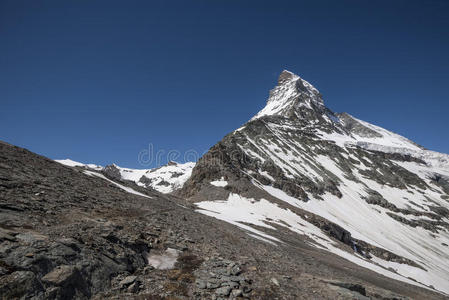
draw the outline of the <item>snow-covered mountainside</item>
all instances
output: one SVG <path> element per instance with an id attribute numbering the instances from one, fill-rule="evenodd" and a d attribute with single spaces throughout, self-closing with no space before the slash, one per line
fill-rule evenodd
<path id="1" fill-rule="evenodd" d="M 101 172 L 109 178 L 118 181 L 131 181 L 142 187 L 154 189 L 162 193 L 170 193 L 179 189 L 180 189 L 190 176 L 195 163 L 189 162 L 182 164 L 174 162 L 170 162 L 166 165 L 152 169 L 137 169 L 123 168 L 116 165 L 111 165 L 104 167 L 93 164 L 85 164 L 68 159 L 56 160 L 58 162 L 65 165 L 73 167 L 82 167 L 94 171 Z"/>
<path id="2" fill-rule="evenodd" d="M 319 249 L 323 249 L 390 278 L 449 294 L 449 156 L 428 150 L 401 136 L 379 127 L 357 119 L 346 113 L 336 114 L 325 106 L 318 90 L 295 74 L 283 71 L 275 88 L 271 91 L 266 107 L 242 127 L 229 134 L 198 161 L 190 178 L 178 193 L 196 203 L 198 211 L 241 227 L 252 237 L 281 246 L 288 243 L 289 234 L 293 232 Z"/>

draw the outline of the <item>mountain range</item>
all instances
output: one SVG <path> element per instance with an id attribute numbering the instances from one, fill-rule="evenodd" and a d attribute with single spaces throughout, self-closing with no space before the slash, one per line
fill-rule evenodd
<path id="1" fill-rule="evenodd" d="M 449 155 L 428 150 L 404 137 L 345 113 L 336 113 L 325 106 L 321 94 L 313 85 L 289 71 L 283 71 L 270 93 L 266 106 L 246 123 L 227 135 L 196 162 L 172 163 L 153 169 L 129 169 L 115 165 L 103 166 L 81 163 L 68 159 L 54 161 L 5 143 L 1 143 L 0 172 L 0 294 L 5 298 L 66 299 L 75 298 L 199 299 L 443 299 L 449 296 Z"/>

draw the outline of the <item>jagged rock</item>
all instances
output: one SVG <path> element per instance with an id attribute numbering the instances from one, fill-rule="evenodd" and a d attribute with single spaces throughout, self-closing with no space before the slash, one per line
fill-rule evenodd
<path id="1" fill-rule="evenodd" d="M 200 289 L 206 289 L 207 287 L 207 282 L 205 280 L 197 279 L 196 282 L 197 287 Z"/>
<path id="2" fill-rule="evenodd" d="M 137 277 L 138 276 L 129 276 L 125 277 L 120 283 L 121 288 L 122 287 L 126 287 L 130 285 L 136 281 Z"/>
<path id="3" fill-rule="evenodd" d="M 243 291 L 239 289 L 236 289 L 232 290 L 232 294 L 231 292 L 232 297 L 236 298 L 237 297 L 241 297 L 243 295 Z"/>
<path id="4" fill-rule="evenodd" d="M 107 177 L 113 180 L 121 181 L 121 175 L 119 169 L 114 165 L 107 165 L 102 171 L 103 174 Z"/>
<path id="5" fill-rule="evenodd" d="M 271 282 L 275 285 L 279 287 L 280 286 L 279 281 L 275 278 L 271 278 Z"/>
<path id="6" fill-rule="evenodd" d="M 215 290 L 215 293 L 220 296 L 228 296 L 231 292 L 231 288 L 228 286 L 224 286 L 222 287 L 221 287 Z"/>
<path id="7" fill-rule="evenodd" d="M 57 286 L 59 289 L 52 289 L 51 293 L 54 297 L 59 298 L 64 298 L 68 299 L 77 298 L 82 298 L 89 297 L 90 293 L 87 285 L 78 269 L 76 267 L 67 265 L 61 265 L 52 270 L 52 271 L 41 278 L 41 281 L 46 285 L 50 287 L 53 286 Z"/>
<path id="8" fill-rule="evenodd" d="M 43 291 L 43 287 L 33 272 L 29 271 L 16 271 L 8 275 L 0 276 L 0 294 L 3 299 L 23 298 L 31 291 L 38 293 Z"/>

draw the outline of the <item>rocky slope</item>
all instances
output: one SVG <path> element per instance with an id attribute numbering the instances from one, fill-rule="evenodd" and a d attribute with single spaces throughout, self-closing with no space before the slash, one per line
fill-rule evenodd
<path id="1" fill-rule="evenodd" d="M 285 242 L 285 229 L 300 239 L 306 238 L 310 244 L 340 256 L 359 265 L 394 279 L 449 294 L 449 156 L 427 150 L 403 137 L 381 128 L 357 119 L 347 113 L 337 114 L 326 107 L 318 90 L 295 74 L 285 71 L 279 76 L 278 84 L 270 93 L 266 107 L 242 127 L 229 134 L 200 159 L 179 195 L 197 204 L 200 212 L 239 226 L 251 236 L 278 245 Z"/>

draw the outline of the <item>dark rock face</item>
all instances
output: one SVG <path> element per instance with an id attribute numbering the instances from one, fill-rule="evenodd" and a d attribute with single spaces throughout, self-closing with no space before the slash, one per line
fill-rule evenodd
<path id="1" fill-rule="evenodd" d="M 449 178 L 445 176 L 438 174 L 435 174 L 429 178 L 437 185 L 440 186 L 443 191 L 449 195 Z"/>
<path id="2" fill-rule="evenodd" d="M 114 165 L 107 165 L 102 171 L 105 176 L 112 180 L 122 181 L 121 180 L 121 175 L 119 169 Z"/>
<path id="3" fill-rule="evenodd" d="M 375 137 L 379 138 L 383 136 L 382 135 L 371 129 L 363 125 L 348 114 L 346 113 L 340 113 L 342 114 L 337 114 L 339 118 L 342 122 L 344 127 L 347 131 L 355 133 L 361 136 L 368 137 Z"/>
<path id="4" fill-rule="evenodd" d="M 62 299 L 83 298 L 90 297 L 90 293 L 86 283 L 78 269 L 76 267 L 67 265 L 60 265 L 55 268 L 49 273 L 42 277 L 41 280 L 47 287 L 47 297 L 57 299 L 64 298 Z"/>
<path id="5" fill-rule="evenodd" d="M 29 271 L 16 271 L 9 274 L 4 275 L 0 277 L 0 295 L 5 299 L 21 298 L 23 296 L 30 292 L 28 291 L 33 291 L 36 293 L 42 294 L 44 289 L 42 285 L 38 280 L 33 272 Z"/>
<path id="6" fill-rule="evenodd" d="M 294 76 L 294 74 L 286 70 L 285 70 L 283 71 L 282 71 L 278 79 L 278 85 L 280 85 L 286 82 L 287 81 L 291 80 Z"/>

